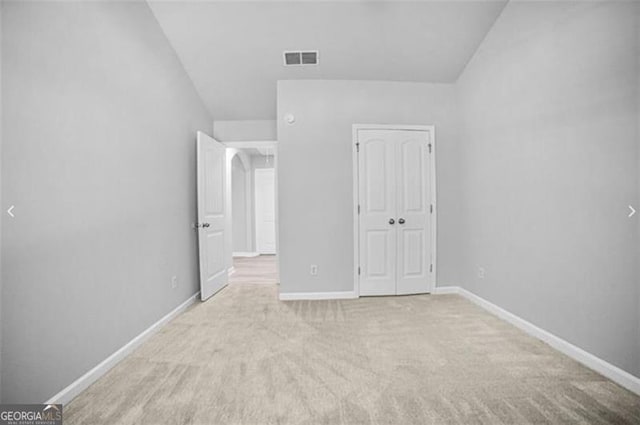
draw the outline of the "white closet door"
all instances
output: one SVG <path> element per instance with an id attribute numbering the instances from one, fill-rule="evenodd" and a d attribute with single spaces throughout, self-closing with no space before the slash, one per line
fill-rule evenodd
<path id="1" fill-rule="evenodd" d="M 395 147 L 389 131 L 375 130 L 359 130 L 358 134 L 359 150 L 359 195 L 360 209 L 359 254 L 360 276 L 360 295 L 394 295 L 396 291 L 396 236 L 395 163 Z"/>
<path id="2" fill-rule="evenodd" d="M 430 284 L 429 277 L 431 261 L 431 243 L 430 208 L 431 204 L 429 158 L 429 133 L 422 131 L 403 131 L 398 133 L 399 138 L 396 142 L 397 164 L 396 196 L 397 202 L 397 232 L 398 238 L 396 295 L 426 293 L 430 291 Z"/>
<path id="3" fill-rule="evenodd" d="M 431 242 L 432 238 L 431 219 L 431 181 L 429 149 L 430 134 L 427 130 L 358 130 L 358 195 L 360 211 L 359 216 L 359 295 L 391 295 L 428 293 L 431 289 Z"/>

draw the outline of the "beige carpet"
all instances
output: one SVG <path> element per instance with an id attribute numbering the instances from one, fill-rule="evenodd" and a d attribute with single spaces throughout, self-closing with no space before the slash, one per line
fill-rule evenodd
<path id="1" fill-rule="evenodd" d="M 640 398 L 550 348 L 456 295 L 387 297 L 350 300 L 278 302 L 276 285 L 231 285 L 205 303 L 199 303 L 183 314 L 63 409 L 67 424 L 400 424 L 640 424 Z"/>

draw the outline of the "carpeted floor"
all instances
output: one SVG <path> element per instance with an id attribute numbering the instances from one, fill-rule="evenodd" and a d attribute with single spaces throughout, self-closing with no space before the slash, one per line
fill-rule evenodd
<path id="1" fill-rule="evenodd" d="M 166 326 L 150 340 L 64 408 L 65 424 L 256 424 L 640 424 L 640 398 L 456 295 L 433 295 L 369 298 L 350 300 L 278 302 L 276 285 L 232 284 L 205 303 L 199 303 Z"/>

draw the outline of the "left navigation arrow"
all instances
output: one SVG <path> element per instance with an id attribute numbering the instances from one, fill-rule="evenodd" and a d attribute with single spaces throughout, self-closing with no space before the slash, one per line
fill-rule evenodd
<path id="1" fill-rule="evenodd" d="M 12 205 L 7 211 L 7 212 L 13 219 L 15 216 L 12 211 L 14 209 L 14 205 Z"/>

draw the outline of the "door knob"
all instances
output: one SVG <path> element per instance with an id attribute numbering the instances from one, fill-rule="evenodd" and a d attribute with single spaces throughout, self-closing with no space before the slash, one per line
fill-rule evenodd
<path id="1" fill-rule="evenodd" d="M 203 228 L 207 228 L 211 226 L 210 225 L 209 223 L 203 223 L 202 226 Z"/>
<path id="2" fill-rule="evenodd" d="M 403 224 L 405 223 L 405 219 L 403 218 L 401 218 L 398 220 L 399 224 Z"/>
<path id="3" fill-rule="evenodd" d="M 395 220 L 392 218 L 389 219 L 389 224 L 391 225 L 395 224 Z"/>

